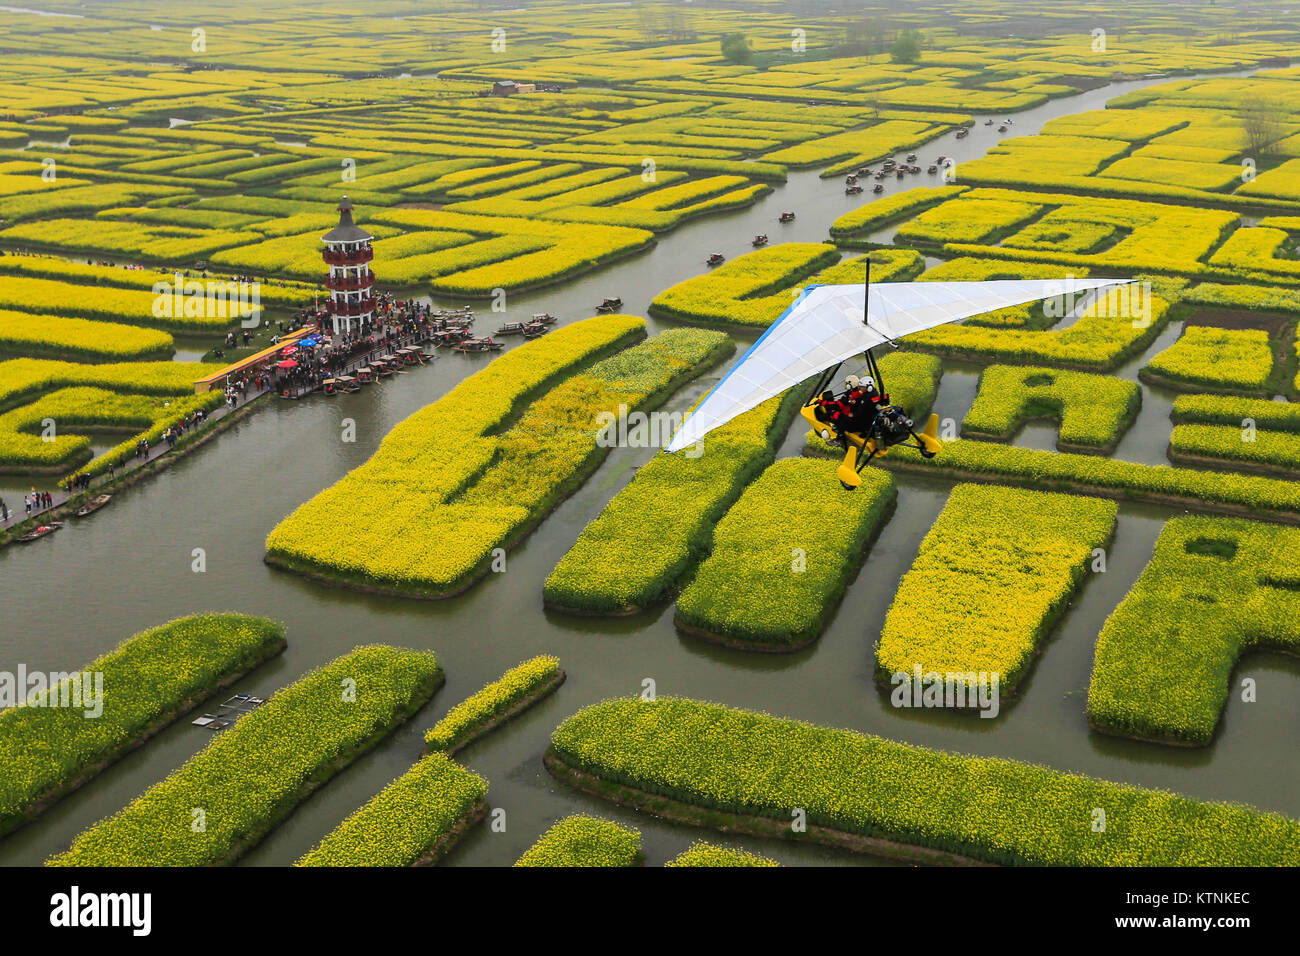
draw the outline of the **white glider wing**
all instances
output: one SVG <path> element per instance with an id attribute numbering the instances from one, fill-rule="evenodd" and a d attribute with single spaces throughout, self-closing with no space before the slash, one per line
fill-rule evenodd
<path id="1" fill-rule="evenodd" d="M 811 286 L 780 316 L 701 401 L 663 449 L 670 453 L 691 446 L 707 433 L 804 380 L 885 342 L 997 309 L 1070 293 L 1079 293 L 1132 281 L 1121 279 L 1061 279 L 876 283 L 870 286 L 869 319 L 863 323 L 863 284 Z"/>

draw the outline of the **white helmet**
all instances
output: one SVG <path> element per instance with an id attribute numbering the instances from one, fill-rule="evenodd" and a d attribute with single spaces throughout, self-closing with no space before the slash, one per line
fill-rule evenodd
<path id="1" fill-rule="evenodd" d="M 860 380 L 858 376 L 854 375 L 848 375 L 845 380 L 845 384 L 849 389 L 853 389 L 859 387 Z"/>
<path id="2" fill-rule="evenodd" d="M 876 388 L 876 384 L 873 377 L 867 376 L 862 380 L 862 384 L 866 387 L 872 389 Z"/>

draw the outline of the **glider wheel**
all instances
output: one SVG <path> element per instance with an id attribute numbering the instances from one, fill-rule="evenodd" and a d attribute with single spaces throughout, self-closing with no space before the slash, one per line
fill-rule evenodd
<path id="1" fill-rule="evenodd" d="M 851 485 L 841 480 L 841 485 L 845 490 L 852 491 L 856 490 L 856 486 Z"/>

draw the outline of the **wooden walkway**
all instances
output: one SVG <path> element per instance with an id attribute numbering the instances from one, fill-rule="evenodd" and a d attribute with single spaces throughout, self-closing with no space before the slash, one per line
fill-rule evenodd
<path id="1" fill-rule="evenodd" d="M 0 529 L 7 529 L 28 519 L 58 508 L 65 504 L 73 495 L 61 488 L 36 490 L 49 490 L 52 497 L 52 506 L 35 508 L 29 513 L 25 510 L 22 492 L 0 494 L 9 512 L 8 520 L 0 520 Z M 112 480 L 106 471 L 93 477 L 89 489 L 92 493 L 98 488 L 109 484 L 118 477 L 131 472 L 171 452 L 171 448 L 165 441 L 161 441 L 150 448 L 147 456 L 133 456 L 122 466 L 116 468 Z M 265 389 L 249 395 L 248 400 L 242 400 L 234 409 L 227 403 L 209 413 L 197 428 L 197 433 L 201 433 L 243 405 L 262 394 Z"/>

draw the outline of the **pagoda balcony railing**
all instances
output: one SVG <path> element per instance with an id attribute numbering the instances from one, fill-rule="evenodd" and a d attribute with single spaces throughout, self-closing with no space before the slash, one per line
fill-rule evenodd
<path id="1" fill-rule="evenodd" d="M 368 246 L 357 250 L 345 251 L 326 248 L 322 253 L 324 261 L 329 264 L 336 265 L 363 264 L 373 260 L 373 248 Z"/>
<path id="2" fill-rule="evenodd" d="M 376 281 L 375 276 L 369 273 L 360 277 L 348 277 L 325 275 L 323 281 L 327 289 L 341 291 L 359 291 L 373 287 Z"/>
<path id="3" fill-rule="evenodd" d="M 343 316 L 358 316 L 375 310 L 376 301 L 372 296 L 353 302 L 332 301 L 329 306 L 329 311 L 333 314 Z"/>

